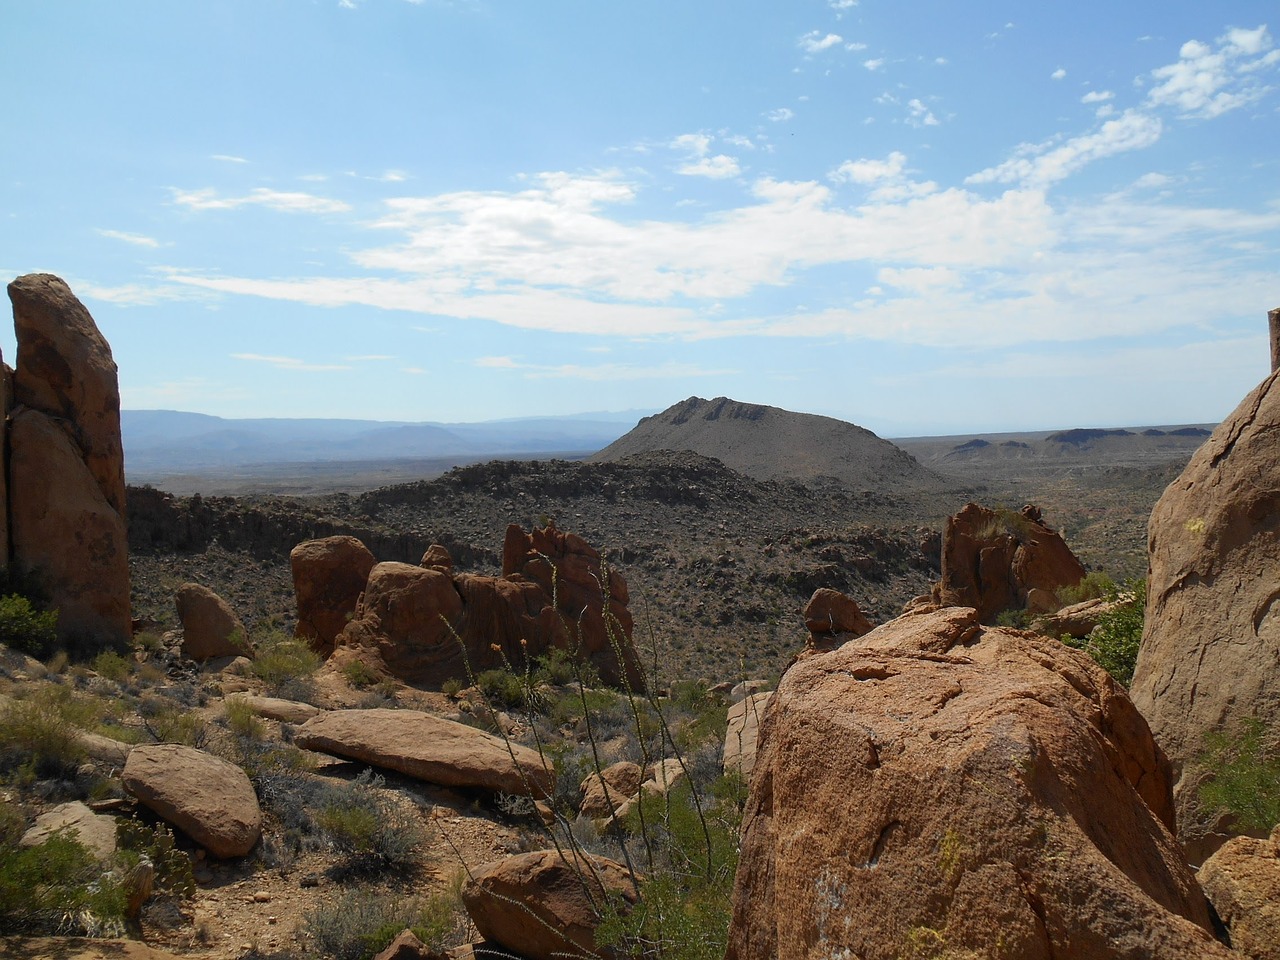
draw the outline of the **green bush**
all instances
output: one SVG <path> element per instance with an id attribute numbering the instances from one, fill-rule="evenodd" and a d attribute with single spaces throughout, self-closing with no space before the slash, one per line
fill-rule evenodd
<path id="1" fill-rule="evenodd" d="M 476 678 L 476 685 L 492 705 L 512 708 L 520 708 L 526 705 L 527 684 L 525 679 L 505 669 L 500 668 L 482 671 Z"/>
<path id="2" fill-rule="evenodd" d="M 389 869 L 407 869 L 416 863 L 417 850 L 422 841 L 422 830 L 415 812 L 383 795 L 384 778 L 367 770 L 355 780 L 340 787 L 330 787 L 320 802 L 313 820 L 330 838 L 334 846 L 345 858 L 343 872 L 366 873 Z"/>
<path id="3" fill-rule="evenodd" d="M 122 681 L 130 674 L 134 665 L 133 661 L 114 651 L 107 650 L 100 653 L 93 660 L 92 667 L 95 672 L 106 679 L 118 682 Z"/>
<path id="4" fill-rule="evenodd" d="M 1113 579 L 1107 573 L 1100 571 L 1090 571 L 1076 585 L 1059 588 L 1055 595 L 1059 605 L 1066 606 L 1081 603 L 1087 600 L 1114 597 L 1118 592 L 1118 588 Z"/>
<path id="5" fill-rule="evenodd" d="M 419 902 L 389 897 L 373 890 L 355 890 L 333 901 L 319 905 L 304 915 L 303 928 L 316 953 L 334 960 L 367 960 L 385 948 L 402 930 L 409 928 L 431 950 L 441 952 L 467 939 L 467 924 L 455 892 L 439 893 Z"/>
<path id="6" fill-rule="evenodd" d="M 1205 736 L 1205 749 L 1197 756 L 1197 765 L 1210 777 L 1199 788 L 1199 804 L 1204 810 L 1229 813 L 1239 829 L 1252 832 L 1269 831 L 1280 822 L 1280 744 L 1276 735 L 1259 718 L 1248 718 L 1232 732 L 1214 731 Z"/>
<path id="7" fill-rule="evenodd" d="M 181 744 L 198 748 L 204 748 L 208 736 L 207 723 L 203 716 L 195 712 L 184 710 L 157 694 L 142 700 L 139 706 L 139 713 L 146 729 L 155 742 Z"/>
<path id="8" fill-rule="evenodd" d="M 358 660 L 352 660 L 343 666 L 341 671 L 346 682 L 351 686 L 358 689 L 367 687 L 377 682 L 379 678 L 377 674 L 363 662 Z"/>
<path id="9" fill-rule="evenodd" d="M 257 639 L 254 645 L 257 652 L 253 661 L 251 671 L 275 694 L 288 693 L 298 699 L 307 693 L 309 677 L 321 666 L 322 661 L 305 640 L 291 636 L 276 628 Z"/>
<path id="10" fill-rule="evenodd" d="M 1096 628 L 1085 638 L 1064 637 L 1063 641 L 1068 645 L 1085 651 L 1117 681 L 1127 687 L 1131 683 L 1143 629 L 1146 598 L 1146 580 L 1140 578 L 1112 591 L 1109 599 L 1120 601 L 1117 608 L 1101 616 Z"/>
<path id="11" fill-rule="evenodd" d="M 33 777 L 70 778 L 86 756 L 77 728 L 84 720 L 83 704 L 75 699 L 68 688 L 51 686 L 38 689 L 28 699 L 11 701 L 0 709 L 0 771 L 11 772 L 16 770 Z"/>
<path id="12" fill-rule="evenodd" d="M 57 832 L 38 845 L 24 848 L 7 841 L 0 843 L 0 930 L 12 933 L 81 933 L 96 935 L 121 933 L 127 904 L 124 892 L 84 845 L 64 832 Z"/>
<path id="13" fill-rule="evenodd" d="M 56 625 L 57 621 L 57 611 L 38 612 L 27 598 L 20 594 L 8 594 L 0 598 L 0 643 L 39 659 L 49 656 L 57 645 Z"/>

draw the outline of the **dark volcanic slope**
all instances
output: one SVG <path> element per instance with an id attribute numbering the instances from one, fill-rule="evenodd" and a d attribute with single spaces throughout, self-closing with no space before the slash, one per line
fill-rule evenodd
<path id="1" fill-rule="evenodd" d="M 740 402 L 723 397 L 708 401 L 694 396 L 642 421 L 630 432 L 590 458 L 593 462 L 611 462 L 633 455 L 662 450 L 686 450 L 717 459 L 735 471 L 757 479 L 811 479 L 833 477 L 855 490 L 875 490 L 888 495 L 901 490 L 939 490 L 954 485 L 921 465 L 915 458 L 865 429 L 840 420 Z"/>

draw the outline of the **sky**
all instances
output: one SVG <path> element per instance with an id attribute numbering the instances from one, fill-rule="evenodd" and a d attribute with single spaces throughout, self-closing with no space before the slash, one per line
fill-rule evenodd
<path id="1" fill-rule="evenodd" d="M 121 0 L 9 0 L 0 13 L 0 273 L 55 272 L 73 286 L 113 347 L 125 409 L 177 409 L 231 417 L 332 417 L 449 422 L 622 410 L 656 411 L 690 396 L 720 396 L 842 418 L 886 436 L 1218 422 L 1269 372 L 1266 311 L 1280 305 L 1280 33 L 1274 0 L 1048 3 L 927 0 L 654 0 L 641 4 L 514 0 Z M 0 351 L 13 364 L 13 332 L 3 325 Z"/>

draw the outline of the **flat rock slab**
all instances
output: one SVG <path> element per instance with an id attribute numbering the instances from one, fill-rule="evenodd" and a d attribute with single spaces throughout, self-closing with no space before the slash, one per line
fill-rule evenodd
<path id="1" fill-rule="evenodd" d="M 324 712 L 321 708 L 306 703 L 278 698 L 260 696 L 244 693 L 239 693 L 228 697 L 228 701 L 236 700 L 244 703 L 254 714 L 273 720 L 289 723 L 302 724 Z"/>
<path id="2" fill-rule="evenodd" d="M 413 778 L 445 786 L 479 788 L 508 794 L 550 796 L 554 790 L 554 773 L 537 752 L 463 724 L 418 711 L 390 709 L 355 709 L 329 712 L 304 723 L 293 740 L 297 746 L 397 771 Z"/>
<path id="3" fill-rule="evenodd" d="M 123 939 L 96 939 L 69 937 L 0 937 L 0 960 L 180 960 L 179 955 L 152 947 L 138 941 Z"/>
<path id="4" fill-rule="evenodd" d="M 130 752 L 122 777 L 125 789 L 165 821 L 182 830 L 216 858 L 242 857 L 253 848 L 261 835 L 262 815 L 255 793 L 247 775 L 236 765 L 194 748 L 175 744 L 138 745 Z"/>
<path id="5" fill-rule="evenodd" d="M 19 842 L 21 846 L 27 847 L 41 844 L 56 832 L 63 831 L 75 835 L 76 839 L 90 850 L 99 861 L 108 861 L 116 850 L 116 818 L 96 813 L 84 804 L 78 801 L 60 805 L 36 818 L 35 825 L 26 831 Z"/>

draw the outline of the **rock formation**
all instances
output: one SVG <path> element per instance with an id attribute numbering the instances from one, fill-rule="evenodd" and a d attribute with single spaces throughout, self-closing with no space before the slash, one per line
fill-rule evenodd
<path id="1" fill-rule="evenodd" d="M 744 821 L 727 960 L 844 956 L 875 960 L 913 956 L 1004 956 L 1030 960 L 1102 960 L 1121 957 L 1231 957 L 1211 936 L 1208 908 L 1171 832 L 1173 812 L 1168 764 L 1124 691 L 1088 657 L 1052 639 L 1000 628 L 983 628 L 971 608 L 946 607 L 907 614 L 834 651 L 801 659 L 786 672 L 766 711 Z"/>
<path id="2" fill-rule="evenodd" d="M 184 583 L 176 592 L 175 601 L 183 632 L 182 650 L 184 655 L 200 662 L 218 657 L 243 655 L 249 650 L 248 635 L 243 623 L 228 603 L 220 596 L 208 588 L 196 583 Z"/>
<path id="3" fill-rule="evenodd" d="M 809 649 L 822 651 L 834 649 L 846 641 L 866 634 L 874 628 L 874 624 L 863 614 L 855 601 L 839 591 L 829 588 L 819 588 L 813 594 L 802 612 L 810 636 L 806 644 Z"/>
<path id="4" fill-rule="evenodd" d="M 7 286 L 13 307 L 17 348 L 17 368 L 12 377 L 12 405 L 5 391 L 9 454 L 4 554 L 25 574 L 33 576 L 58 612 L 58 638 L 94 646 L 125 644 L 131 634 L 123 462 L 116 368 L 108 345 L 89 314 L 61 279 L 47 274 L 31 274 L 15 280 Z"/>
<path id="5" fill-rule="evenodd" d="M 1228 841 L 1201 866 L 1198 876 L 1207 896 L 1229 933 L 1232 949 L 1253 960 L 1280 960 L 1280 825 L 1265 839 L 1235 837 Z"/>
<path id="6" fill-rule="evenodd" d="M 971 503 L 947 521 L 943 537 L 941 581 L 933 587 L 933 601 L 939 605 L 975 607 L 982 623 L 992 624 L 1000 613 L 1008 609 L 1025 610 L 1035 615 L 1057 609 L 1056 590 L 1077 584 L 1087 572 L 1065 543 L 1060 534 L 1043 523 L 1039 509 L 1029 505 L 1019 511 L 993 510 Z"/>
<path id="7" fill-rule="evenodd" d="M 1245 718 L 1256 717 L 1271 727 L 1280 721 L 1280 519 L 1280 457 L 1275 440 L 1280 427 L 1280 382 L 1274 373 L 1252 391 L 1208 439 L 1158 501 L 1150 517 L 1148 596 L 1144 629 L 1132 686 L 1132 697 L 1175 766 L 1180 833 L 1196 863 L 1223 838 L 1212 839 L 1212 827 L 1197 813 L 1195 799 L 1201 774 L 1193 762 L 1209 730 L 1232 729 Z"/>
<path id="8" fill-rule="evenodd" d="M 334 661 L 360 660 L 374 670 L 411 683 L 437 684 L 449 678 L 464 679 L 488 669 L 521 665 L 554 649 L 568 650 L 596 669 L 604 682 L 644 690 L 644 679 L 631 643 L 632 624 L 625 581 L 617 571 L 605 569 L 597 552 L 576 535 L 558 532 L 553 525 L 528 535 L 514 525 L 507 530 L 502 577 L 455 573 L 446 549 L 436 546 L 427 551 L 420 566 L 388 561 L 364 568 L 366 550 L 352 537 L 302 543 L 293 552 L 301 634 L 304 619 L 314 647 L 321 650 L 340 609 L 351 603 L 351 610 L 333 640 Z M 351 541 L 341 551 L 357 561 L 353 570 L 343 570 L 334 559 L 336 540 Z M 328 604 L 315 601 L 319 595 L 340 599 Z M 366 569 L 358 587 L 358 570 Z"/>
<path id="9" fill-rule="evenodd" d="M 768 703 L 773 695 L 772 691 L 753 694 L 734 704 L 728 709 L 727 726 L 722 756 L 722 765 L 725 771 L 737 770 L 745 782 L 749 782 L 754 768 L 758 745 L 760 723 Z"/>
<path id="10" fill-rule="evenodd" d="M 639 765 L 629 761 L 619 761 L 595 773 L 588 775 L 581 784 L 582 799 L 578 811 L 581 816 L 596 818 L 610 818 L 616 809 L 638 792 L 644 777 L 644 772 Z"/>
<path id="11" fill-rule="evenodd" d="M 300 543 L 290 552 L 290 560 L 298 612 L 295 634 L 307 640 L 314 650 L 323 657 L 332 653 L 336 638 L 353 616 L 371 570 L 376 562 L 373 555 L 360 540 L 349 536 L 335 536 Z"/>
<path id="12" fill-rule="evenodd" d="M 462 892 L 463 901 L 479 932 L 487 942 L 530 960 L 554 960 L 568 956 L 614 957 L 613 951 L 596 946 L 595 933 L 603 905 L 611 895 L 623 902 L 636 903 L 637 888 L 625 867 L 611 860 L 585 854 L 570 862 L 557 850 L 541 850 L 509 857 L 474 869 Z"/>
<path id="13" fill-rule="evenodd" d="M 417 711 L 404 709 L 352 709 L 326 712 L 301 725 L 293 742 L 305 749 L 323 752 L 396 771 L 416 779 L 446 786 L 475 788 L 521 796 L 548 797 L 554 792 L 555 773 L 537 751 L 502 739 L 466 725 Z"/>

